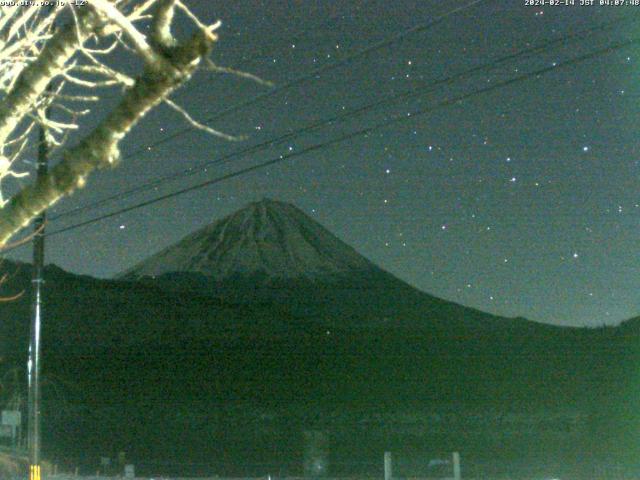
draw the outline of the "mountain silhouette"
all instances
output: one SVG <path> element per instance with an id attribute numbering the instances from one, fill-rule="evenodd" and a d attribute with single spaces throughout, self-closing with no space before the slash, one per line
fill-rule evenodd
<path id="1" fill-rule="evenodd" d="M 163 274 L 181 272 L 199 273 L 217 280 L 222 280 L 241 275 L 254 277 L 259 275 L 274 279 L 306 278 L 313 279 L 329 276 L 374 270 L 378 268 L 296 207 L 288 203 L 266 199 L 253 203 L 234 213 L 189 235 L 177 243 L 141 262 L 120 276 L 125 279 L 139 278 L 143 276 L 157 277 Z"/>
<path id="2" fill-rule="evenodd" d="M 44 388 L 45 440 L 61 457 L 98 458 L 109 448 L 126 449 L 135 459 L 162 458 L 200 462 L 225 455 L 241 475 L 263 473 L 241 469 L 250 450 L 259 464 L 278 451 L 277 462 L 287 462 L 300 453 L 303 430 L 317 428 L 333 432 L 335 454 L 370 462 L 389 446 L 380 439 L 392 438 L 399 450 L 413 448 L 411 442 L 459 448 L 460 438 L 472 454 L 491 458 L 504 442 L 524 456 L 535 443 L 555 452 L 564 444 L 577 450 L 616 452 L 621 442 L 630 445 L 640 424 L 632 413 L 640 409 L 635 371 L 640 358 L 638 320 L 610 329 L 565 328 L 488 314 L 422 292 L 373 264 L 293 205 L 264 199 L 188 236 L 110 281 L 72 274 L 50 264 L 45 270 L 44 311 L 42 336 L 44 376 L 60 381 L 56 389 Z M 1 297 L 26 292 L 18 301 L 0 303 L 0 367 L 25 367 L 29 320 L 30 265 L 5 261 L 3 267 L 11 279 L 0 288 Z M 446 425 L 429 423 L 435 417 L 451 419 Z M 516 431 L 511 438 L 499 436 L 509 429 Z M 504 420 L 519 417 L 520 427 Z"/>
<path id="3" fill-rule="evenodd" d="M 420 291 L 374 264 L 292 204 L 268 199 L 250 204 L 234 213 L 189 235 L 117 276 L 118 280 L 139 281 L 169 290 L 184 291 L 200 295 L 210 295 L 236 303 L 273 303 L 281 305 L 295 316 L 310 318 L 335 326 L 374 327 L 453 328 L 464 325 L 480 329 L 521 327 L 530 322 L 523 319 L 513 320 L 494 316 L 441 299 Z M 541 329 L 554 327 L 539 325 Z"/>

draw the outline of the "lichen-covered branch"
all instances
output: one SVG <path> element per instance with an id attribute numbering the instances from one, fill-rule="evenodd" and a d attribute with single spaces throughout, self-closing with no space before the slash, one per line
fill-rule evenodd
<path id="1" fill-rule="evenodd" d="M 145 61 L 149 65 L 153 65 L 162 60 L 153 49 L 148 44 L 144 35 L 138 31 L 130 20 L 108 0 L 91 0 L 91 4 L 95 8 L 119 27 L 132 42 L 137 52 Z"/>
<path id="2" fill-rule="evenodd" d="M 65 7 L 0 8 L 0 182 L 27 175 L 16 169 L 17 159 L 27 156 L 36 143 L 33 139 L 34 126 L 38 125 L 46 129 L 45 141 L 63 155 L 62 159 L 48 172 L 4 202 L 0 184 L 0 247 L 44 210 L 82 186 L 94 170 L 117 164 L 120 142 L 149 110 L 165 101 L 194 127 L 227 139 L 234 139 L 198 122 L 186 110 L 169 100 L 169 95 L 186 82 L 209 52 L 217 38 L 214 32 L 221 23 L 205 24 L 180 0 L 88 0 L 86 7 L 76 7 L 68 1 Z M 116 89 L 121 96 L 117 106 L 100 121 L 95 129 L 86 134 L 78 122 L 92 110 L 86 104 L 101 101 L 99 89 Z M 132 56 L 142 65 L 142 72 L 135 77 L 128 68 L 121 71 L 103 58 L 115 51 Z M 179 43 L 172 35 L 172 24 L 177 14 L 187 19 L 197 32 L 188 40 Z M 76 144 L 71 148 L 66 145 L 69 138 Z M 44 111 L 53 112 L 53 117 L 45 115 Z"/>
<path id="3" fill-rule="evenodd" d="M 95 170 L 115 164 L 119 157 L 119 143 L 136 123 L 152 108 L 161 102 L 177 88 L 188 80 L 200 62 L 211 50 L 215 37 L 210 30 L 205 31 L 201 30 L 188 41 L 173 48 L 169 54 L 164 53 L 164 60 L 170 67 L 158 69 L 157 65 L 147 66 L 131 88 L 127 90 L 118 106 L 87 136 L 76 146 L 64 152 L 63 160 L 48 173 L 10 199 L 4 207 L 0 209 L 0 245 L 4 244 L 17 232 L 24 227 L 36 216 L 64 196 L 83 186 L 88 175 Z"/>
<path id="4" fill-rule="evenodd" d="M 20 73 L 14 85 L 0 104 L 0 146 L 6 142 L 28 112 L 32 110 L 50 82 L 53 78 L 65 71 L 65 65 L 77 50 L 79 45 L 77 33 L 77 29 L 87 34 L 99 26 L 99 19 L 94 15 L 84 13 L 78 16 L 78 24 L 65 27 L 55 34 L 45 43 L 36 60 L 28 64 Z"/>
<path id="5" fill-rule="evenodd" d="M 70 3 L 46 6 L 40 4 L 7 6 L 0 8 L 0 157 L 17 160 L 17 153 L 25 153 L 24 149 L 18 152 L 15 147 L 22 132 L 36 124 L 52 126 L 40 113 L 45 106 L 57 105 L 70 100 L 70 96 L 62 93 L 61 87 L 47 92 L 47 86 L 55 82 L 58 86 L 68 84 L 90 90 L 96 87 L 132 86 L 126 77 L 96 60 L 95 56 L 111 53 L 119 43 L 123 24 L 136 38 L 143 35 L 135 31 L 134 23 L 151 17 L 148 12 L 158 0 L 139 2 L 116 0 L 89 0 L 89 5 L 82 7 L 75 7 Z M 69 129 L 79 127 L 67 124 L 69 128 L 50 128 L 47 138 L 52 145 L 61 146 L 69 136 Z M 14 161 L 7 169 L 0 169 L 0 184 L 4 178 L 16 177 Z M 68 21 L 64 27 L 55 24 L 61 13 L 70 10 L 72 21 Z M 95 42 L 104 37 L 113 37 L 112 45 L 106 48 Z M 90 66 L 95 70 L 89 73 L 89 78 L 77 75 L 79 69 Z M 76 102 L 96 96 L 74 94 L 72 101 Z M 77 115 L 71 115 L 71 122 L 77 121 Z M 88 61 L 93 65 L 83 65 Z M 64 121 L 54 125 L 64 125 Z M 78 51 L 83 55 L 78 58 Z"/>

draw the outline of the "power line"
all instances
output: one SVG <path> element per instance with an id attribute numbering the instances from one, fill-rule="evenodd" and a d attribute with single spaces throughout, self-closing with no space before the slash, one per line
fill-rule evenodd
<path id="1" fill-rule="evenodd" d="M 345 16 L 345 13 L 335 13 L 316 25 L 290 33 L 284 32 L 287 45 L 286 46 L 280 46 L 279 50 L 284 50 L 290 48 L 291 45 L 295 46 L 299 43 L 309 39 L 309 31 L 318 32 L 322 37 L 322 32 L 320 29 Z M 233 67 L 236 71 L 248 64 L 256 60 L 273 54 L 273 47 L 261 44 L 262 48 L 255 52 L 247 58 L 243 58 L 239 64 Z M 229 50 L 224 50 L 222 54 L 229 53 Z M 237 53 L 241 53 L 239 50 Z"/>
<path id="2" fill-rule="evenodd" d="M 410 35 L 422 32 L 434 27 L 454 15 L 462 12 L 488 0 L 473 0 L 468 3 L 450 10 L 427 23 L 414 26 L 388 38 L 384 39 L 351 54 L 336 62 L 315 69 L 308 73 L 299 76 L 273 89 L 231 106 L 220 111 L 204 120 L 205 123 L 211 123 L 227 115 L 271 97 L 283 91 L 304 83 L 309 80 L 313 80 L 317 76 L 345 65 L 352 61 L 389 46 L 401 40 Z M 160 145 L 186 133 L 193 131 L 195 127 L 187 127 L 158 141 L 155 146 Z M 126 160 L 145 152 L 145 148 L 140 148 L 122 158 Z"/>
<path id="3" fill-rule="evenodd" d="M 170 174 L 88 204 L 74 208 L 51 217 L 51 221 L 72 215 L 76 215 L 86 211 L 90 211 L 115 200 L 120 200 L 177 179 L 193 175 L 208 167 L 223 164 L 234 158 L 244 156 L 274 146 L 301 135 L 334 123 L 366 112 L 385 104 L 407 99 L 432 92 L 439 86 L 448 84 L 471 77 L 480 72 L 489 71 L 506 63 L 547 49 L 555 45 L 568 42 L 599 30 L 606 30 L 620 23 L 631 21 L 628 17 L 622 17 L 577 32 L 546 41 L 534 46 L 526 48 L 475 67 L 435 81 L 425 86 L 421 86 L 393 95 L 385 97 L 352 110 L 332 116 L 285 134 L 225 155 L 216 159 L 207 161 L 181 171 Z"/>
<path id="4" fill-rule="evenodd" d="M 543 68 L 497 83 L 487 87 L 454 97 L 427 108 L 418 110 L 410 114 L 397 115 L 375 125 L 354 131 L 327 141 L 307 147 L 299 151 L 280 156 L 264 162 L 248 167 L 166 194 L 81 222 L 48 233 L 44 236 L 51 236 L 63 233 L 156 203 L 207 187 L 211 185 L 280 163 L 284 161 L 335 145 L 354 138 L 372 133 L 377 130 L 388 127 L 454 104 L 458 104 L 477 96 L 536 77 L 604 55 L 623 48 L 640 43 L 640 37 L 622 42 L 615 43 L 608 46 L 556 64 L 556 65 Z"/>
<path id="5" fill-rule="evenodd" d="M 489 0 L 473 0 L 468 3 L 452 9 L 424 24 L 416 25 L 397 34 L 374 43 L 369 46 L 348 55 L 339 61 L 320 67 L 308 73 L 299 76 L 275 88 L 244 101 L 228 107 L 205 119 L 203 123 L 211 123 L 229 114 L 245 108 L 293 87 L 314 79 L 322 74 L 340 67 L 352 61 L 393 44 L 413 34 L 425 31 L 436 26 L 452 16 Z M 192 125 L 182 129 L 155 142 L 154 146 L 162 145 L 178 137 L 196 130 Z M 127 155 L 123 155 L 122 160 L 128 160 L 145 152 L 147 148 L 140 148 Z"/>

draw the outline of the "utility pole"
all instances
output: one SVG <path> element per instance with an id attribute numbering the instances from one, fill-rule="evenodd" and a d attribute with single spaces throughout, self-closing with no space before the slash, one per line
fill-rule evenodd
<path id="1" fill-rule="evenodd" d="M 29 461 L 29 480 L 41 480 L 40 451 L 41 421 L 40 417 L 41 409 L 40 375 L 41 369 L 40 347 L 43 298 L 42 297 L 45 244 L 44 230 L 46 219 L 46 214 L 44 210 L 36 219 L 34 225 L 33 253 L 32 288 L 32 301 L 28 366 L 28 439 Z M 38 133 L 38 151 L 36 177 L 36 181 L 48 172 L 48 166 L 49 146 L 47 142 L 46 126 L 40 125 Z M 46 107 L 44 118 L 49 118 L 50 110 Z"/>
<path id="2" fill-rule="evenodd" d="M 388 451 L 384 453 L 384 479 L 387 480 L 392 480 L 393 478 L 393 466 L 392 453 Z"/>
<path id="3" fill-rule="evenodd" d="M 34 226 L 33 252 L 32 289 L 32 301 L 28 366 L 28 425 L 27 436 L 28 440 L 29 480 L 41 480 L 40 450 L 41 438 L 41 393 L 40 389 L 41 359 L 40 349 L 41 345 L 42 299 L 42 290 L 44 282 L 43 274 L 44 266 L 46 209 L 35 219 Z M 36 182 L 48 173 L 49 148 L 47 126 L 41 122 L 38 131 L 38 145 L 36 175 Z M 50 106 L 46 106 L 44 112 L 44 121 L 50 118 L 51 111 Z M 46 93 L 50 94 L 53 90 L 53 86 L 50 82 L 46 88 Z M 51 2 L 48 8 L 48 13 L 53 12 L 55 3 Z M 54 32 L 56 30 L 55 19 L 52 28 Z"/>

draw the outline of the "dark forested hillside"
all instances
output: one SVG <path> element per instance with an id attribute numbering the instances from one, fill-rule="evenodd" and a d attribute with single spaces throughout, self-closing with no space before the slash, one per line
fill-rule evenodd
<path id="1" fill-rule="evenodd" d="M 179 454 L 198 462 L 224 446 L 228 460 L 233 466 L 247 447 L 255 451 L 257 464 L 270 456 L 260 450 L 278 444 L 283 452 L 292 452 L 290 443 L 306 429 L 321 428 L 335 433 L 336 456 L 357 447 L 347 445 L 353 428 L 370 425 L 361 437 L 372 447 L 357 453 L 365 457 L 389 438 L 398 445 L 449 445 L 465 431 L 464 447 L 480 454 L 506 434 L 514 448 L 528 449 L 541 434 L 550 446 L 570 440 L 578 445 L 598 435 L 597 451 L 620 453 L 620 441 L 632 433 L 635 419 L 639 335 L 632 324 L 603 329 L 564 329 L 518 319 L 498 318 L 422 294 L 400 284 L 385 290 L 382 279 L 349 281 L 360 289 L 341 288 L 341 283 L 281 284 L 256 289 L 250 280 L 221 284 L 202 278 L 194 284 L 173 278 L 138 281 L 110 281 L 72 275 L 52 266 L 47 268 L 46 311 L 43 334 L 44 372 L 54 386 L 44 389 L 47 408 L 46 436 L 53 455 L 78 457 L 81 452 L 124 449 L 141 460 Z M 0 306 L 4 367 L 24 364 L 28 334 L 28 266 L 22 265 L 4 292 L 27 291 L 23 299 Z M 409 424 L 400 417 L 408 412 L 415 417 Z M 432 415 L 448 419 L 433 424 Z"/>
<path id="2" fill-rule="evenodd" d="M 266 200 L 256 203 L 192 235 L 136 266 L 118 280 L 103 280 L 71 274 L 51 265 L 46 269 L 42 342 L 44 359 L 45 439 L 50 455 L 91 464 L 97 457 L 125 449 L 137 462 L 170 458 L 207 463 L 213 458 L 225 458 L 217 473 L 263 474 L 257 466 L 272 462 L 299 470 L 305 431 L 318 430 L 329 436 L 335 472 L 354 473 L 347 460 L 359 459 L 365 466 L 386 447 L 420 456 L 458 448 L 468 457 L 491 458 L 502 455 L 572 456 L 587 448 L 596 455 L 634 458 L 639 386 L 640 338 L 637 320 L 615 328 L 589 329 L 562 328 L 521 319 L 498 317 L 440 299 L 417 290 L 374 265 L 291 205 Z M 5 370 L 26 364 L 29 317 L 30 266 L 4 262 L 11 278 L 0 293 L 6 296 L 25 291 L 19 300 L 0 304 L 0 350 Z"/>

